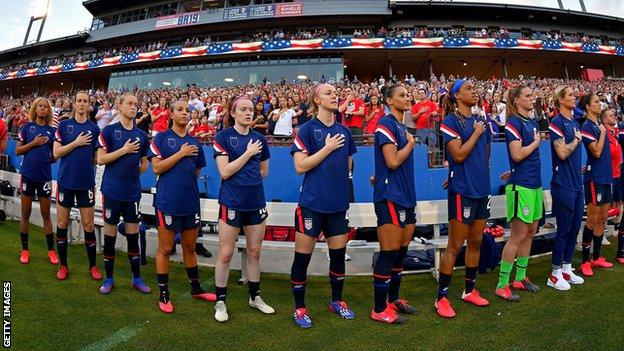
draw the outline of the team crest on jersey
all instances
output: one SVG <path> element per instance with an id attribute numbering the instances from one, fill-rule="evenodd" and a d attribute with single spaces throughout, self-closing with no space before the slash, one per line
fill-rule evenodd
<path id="1" fill-rule="evenodd" d="M 522 210 L 524 216 L 528 216 L 530 211 L 530 210 L 528 206 L 524 206 Z"/>
<path id="2" fill-rule="evenodd" d="M 120 130 L 115 130 L 114 133 L 114 137 L 116 140 L 120 140 L 122 136 L 122 134 Z"/>
<path id="3" fill-rule="evenodd" d="M 313 223 L 312 219 L 310 218 L 306 218 L 304 221 L 304 225 L 305 229 L 310 230 L 312 229 Z"/>
<path id="4" fill-rule="evenodd" d="M 26 191 L 27 189 L 27 184 L 26 183 L 22 183 L 22 191 Z"/>
<path id="5" fill-rule="evenodd" d="M 58 201 L 62 202 L 64 199 L 64 194 L 63 192 L 59 192 L 58 197 Z"/>
<path id="6" fill-rule="evenodd" d="M 469 218 L 471 214 L 471 207 L 464 207 L 463 212 L 463 217 L 465 218 Z"/>
<path id="7" fill-rule="evenodd" d="M 169 147 L 174 148 L 176 145 L 176 140 L 173 138 L 169 138 L 167 139 Z"/>
<path id="8" fill-rule="evenodd" d="M 229 209 L 228 212 L 228 218 L 229 220 L 233 220 L 235 219 L 236 211 L 234 210 Z"/>
<path id="9" fill-rule="evenodd" d="M 29 131 L 31 132 L 29 133 L 34 133 L 35 131 L 35 126 L 30 126 Z"/>
<path id="10" fill-rule="evenodd" d="M 68 125 L 67 128 L 67 132 L 68 134 L 72 134 L 74 130 L 74 126 L 72 125 Z"/>
<path id="11" fill-rule="evenodd" d="M 317 141 L 321 141 L 323 139 L 322 132 L 321 130 L 317 129 L 315 129 L 314 132 L 314 136 Z"/>
<path id="12" fill-rule="evenodd" d="M 405 222 L 406 218 L 406 211 L 404 210 L 400 210 L 402 211 L 399 211 L 400 222 Z"/>
<path id="13" fill-rule="evenodd" d="M 235 136 L 230 136 L 229 141 L 231 146 L 234 148 L 238 147 L 239 143 L 238 138 Z"/>
<path id="14" fill-rule="evenodd" d="M 111 216 L 111 209 L 106 209 L 105 212 L 105 216 L 106 218 L 110 218 Z"/>
<path id="15" fill-rule="evenodd" d="M 597 202 L 601 202 L 602 200 L 602 193 L 598 193 L 596 197 L 597 201 Z"/>
<path id="16" fill-rule="evenodd" d="M 165 217 L 165 221 L 166 225 L 171 225 L 172 223 L 172 217 L 170 215 L 166 215 Z"/>

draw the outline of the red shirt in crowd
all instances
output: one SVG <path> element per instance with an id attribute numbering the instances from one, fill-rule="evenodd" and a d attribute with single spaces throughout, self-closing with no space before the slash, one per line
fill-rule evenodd
<path id="1" fill-rule="evenodd" d="M 4 120 L 5 119 L 0 118 L 0 153 L 4 152 L 4 150 L 6 147 L 6 142 L 8 135 L 6 124 Z"/>
<path id="2" fill-rule="evenodd" d="M 361 108 L 366 106 L 363 101 L 356 98 L 351 101 L 347 106 L 342 121 L 344 126 L 348 127 L 352 127 L 363 128 L 364 121 L 366 116 L 360 115 L 352 115 L 352 113 L 357 112 Z"/>
<path id="3" fill-rule="evenodd" d="M 384 110 L 383 106 L 377 107 L 369 106 L 368 108 L 367 106 L 365 113 L 367 116 L 371 113 L 371 109 L 375 110 L 375 114 L 373 116 L 367 123 L 364 130 L 365 134 L 374 134 L 378 122 L 380 118 L 384 117 Z"/>
<path id="4" fill-rule="evenodd" d="M 610 151 L 611 155 L 612 175 L 614 179 L 620 177 L 620 166 L 623 160 L 622 151 L 619 144 L 617 135 L 618 133 L 618 129 L 614 129 L 613 131 L 608 131 L 607 133 L 609 140 Z"/>
<path id="5" fill-rule="evenodd" d="M 424 108 L 428 108 L 428 111 L 421 114 L 418 119 L 415 119 L 415 125 L 416 129 L 429 129 L 434 127 L 433 119 L 431 119 L 432 113 L 437 112 L 438 108 L 437 104 L 432 101 L 428 100 L 418 102 L 412 106 L 412 115 L 416 118 L 417 112 Z"/>
<path id="6" fill-rule="evenodd" d="M 152 113 L 152 115 L 157 116 L 163 112 L 165 113 L 162 116 L 155 120 L 152 126 L 152 130 L 158 132 L 163 132 L 167 130 L 168 128 L 169 121 L 170 115 L 170 111 L 165 107 L 157 107 L 159 108 L 154 109 Z"/>

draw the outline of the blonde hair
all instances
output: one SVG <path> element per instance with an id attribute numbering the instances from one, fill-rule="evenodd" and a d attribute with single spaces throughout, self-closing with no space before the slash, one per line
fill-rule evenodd
<path id="1" fill-rule="evenodd" d="M 41 102 L 45 102 L 47 105 L 48 109 L 48 113 L 46 117 L 46 124 L 49 125 L 52 123 L 53 119 L 53 114 L 52 105 L 49 99 L 48 99 L 44 97 L 39 97 L 34 100 L 29 110 L 28 116 L 30 121 L 33 122 L 37 119 L 37 107 Z"/>
<path id="2" fill-rule="evenodd" d="M 554 91 L 553 96 L 554 104 L 557 109 L 560 110 L 560 104 L 559 99 L 564 98 L 566 89 L 570 88 L 570 87 L 566 85 L 562 85 L 557 87 Z"/>

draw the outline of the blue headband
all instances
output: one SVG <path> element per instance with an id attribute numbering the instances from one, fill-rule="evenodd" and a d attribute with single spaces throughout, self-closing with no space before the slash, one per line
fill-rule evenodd
<path id="1" fill-rule="evenodd" d="M 456 94 L 466 81 L 467 80 L 462 79 L 458 79 L 453 85 L 450 92 L 450 98 L 452 102 L 456 102 L 455 94 Z"/>

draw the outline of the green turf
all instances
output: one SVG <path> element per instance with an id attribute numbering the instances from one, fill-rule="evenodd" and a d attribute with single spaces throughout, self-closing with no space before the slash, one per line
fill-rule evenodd
<path id="1" fill-rule="evenodd" d="M 92 350 L 144 350 L 426 350 L 624 350 L 624 319 L 621 306 L 624 302 L 624 266 L 619 265 L 608 271 L 599 271 L 583 285 L 566 292 L 558 292 L 544 286 L 550 267 L 550 256 L 530 261 L 529 274 L 544 288 L 537 294 L 523 293 L 523 302 L 512 304 L 498 300 L 493 293 L 497 277 L 496 272 L 479 276 L 478 285 L 483 295 L 493 301 L 490 307 L 478 308 L 462 303 L 457 295 L 461 293 L 463 279 L 457 274 L 450 289 L 452 301 L 458 314 L 454 320 L 444 320 L 436 316 L 432 306 L 437 287 L 430 274 L 403 277 L 403 295 L 422 312 L 402 326 L 387 326 L 371 321 L 368 315 L 372 304 L 372 278 L 364 277 L 347 278 L 344 296 L 358 315 L 354 321 L 346 321 L 328 313 L 326 307 L 330 287 L 326 278 L 312 278 L 308 280 L 307 302 L 314 325 L 311 330 L 301 330 L 295 327 L 291 319 L 292 300 L 289 279 L 286 275 L 263 274 L 262 295 L 278 312 L 272 316 L 267 316 L 247 306 L 246 286 L 234 284 L 239 272 L 234 272 L 228 293 L 229 321 L 223 325 L 214 320 L 212 304 L 193 300 L 189 296 L 185 271 L 181 264 L 172 264 L 170 277 L 172 300 L 176 306 L 174 315 L 162 314 L 157 307 L 157 294 L 143 295 L 129 288 L 129 267 L 125 254 L 119 253 L 117 258 L 116 277 L 117 286 L 110 296 L 100 296 L 98 282 L 91 280 L 86 269 L 86 252 L 80 244 L 69 247 L 70 277 L 66 282 L 56 281 L 55 268 L 46 261 L 44 236 L 38 227 L 31 231 L 31 264 L 23 265 L 18 262 L 20 247 L 17 223 L 12 222 L 1 223 L 0 273 L 3 280 L 12 280 L 13 346 L 15 350 L 76 350 L 88 347 Z M 142 270 L 149 285 L 156 289 L 154 263 L 152 259 Z M 208 288 L 212 288 L 213 269 L 201 268 L 200 275 Z M 604 254 L 611 260 L 614 252 L 613 245 L 604 249 Z"/>

